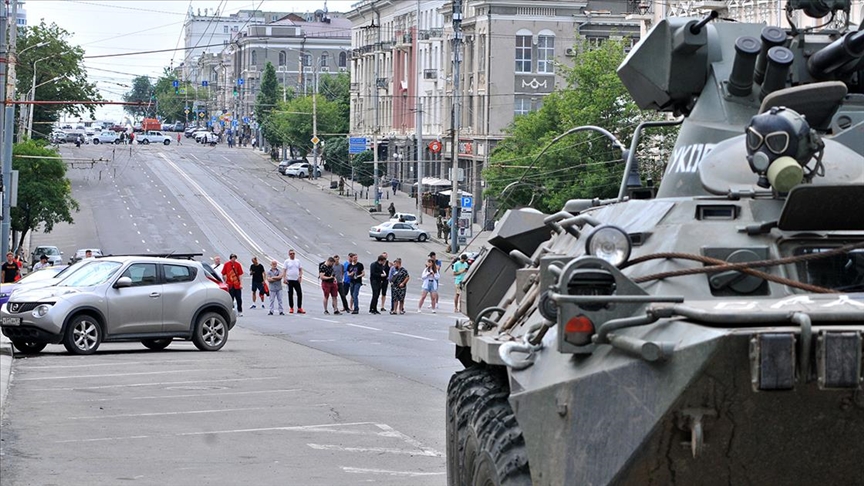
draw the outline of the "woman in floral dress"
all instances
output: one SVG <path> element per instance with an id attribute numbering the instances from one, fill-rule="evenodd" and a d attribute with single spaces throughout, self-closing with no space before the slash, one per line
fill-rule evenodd
<path id="1" fill-rule="evenodd" d="M 391 295 L 392 309 L 390 313 L 394 315 L 398 313 L 405 314 L 404 305 L 404 301 L 406 293 L 406 287 L 410 277 L 407 271 L 402 265 L 401 258 L 396 258 L 393 262 L 394 273 L 391 278 Z"/>

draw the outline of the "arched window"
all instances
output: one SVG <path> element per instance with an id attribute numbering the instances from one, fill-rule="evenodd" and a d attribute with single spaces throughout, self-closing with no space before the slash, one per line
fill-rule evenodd
<path id="1" fill-rule="evenodd" d="M 285 66 L 287 63 L 287 55 L 286 51 L 281 51 L 279 52 L 278 61 L 278 65 L 281 66 Z"/>
<path id="2" fill-rule="evenodd" d="M 539 33 L 537 47 L 537 73 L 554 73 L 554 65 L 555 51 L 554 46 L 555 34 L 550 30 L 544 30 Z"/>
<path id="3" fill-rule="evenodd" d="M 251 53 L 251 65 L 253 66 L 257 66 L 257 52 L 253 50 Z"/>
<path id="4" fill-rule="evenodd" d="M 339 53 L 338 64 L 339 68 L 343 68 L 347 66 L 347 55 L 345 51 Z"/>
<path id="5" fill-rule="evenodd" d="M 515 44 L 515 71 L 518 73 L 530 73 L 532 70 L 532 33 L 525 29 L 521 29 L 516 33 Z"/>

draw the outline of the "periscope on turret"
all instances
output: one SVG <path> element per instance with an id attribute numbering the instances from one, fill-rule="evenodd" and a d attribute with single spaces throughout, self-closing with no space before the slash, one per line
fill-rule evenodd
<path id="1" fill-rule="evenodd" d="M 644 124 L 637 128 L 629 150 L 622 150 L 622 185 L 617 199 L 570 200 L 552 216 L 529 209 L 507 211 L 465 278 L 461 318 L 448 334 L 465 369 L 450 378 L 446 412 L 448 484 L 550 485 L 743 484 L 861 484 L 864 473 L 861 446 L 864 436 L 864 217 L 864 29 L 849 23 L 850 3 L 844 0 L 792 0 L 786 5 L 789 27 L 729 21 L 712 14 L 699 18 L 667 18 L 657 22 L 620 65 L 618 74 L 640 109 L 670 113 L 670 121 Z M 661 125 L 680 124 L 679 134 L 659 188 L 639 187 L 635 147 L 642 132 Z M 820 19 L 816 28 L 794 25 L 801 15 Z"/>

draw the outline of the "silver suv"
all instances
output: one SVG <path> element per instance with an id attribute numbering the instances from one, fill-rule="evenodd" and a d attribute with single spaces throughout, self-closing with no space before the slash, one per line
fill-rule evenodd
<path id="1" fill-rule="evenodd" d="M 80 263 L 68 275 L 52 286 L 14 292 L 8 302 L 0 308 L 0 328 L 18 350 L 25 353 L 38 353 L 48 344 L 63 344 L 70 353 L 85 355 L 94 353 L 102 342 L 139 341 L 149 349 L 160 350 L 168 346 L 175 337 L 192 341 L 199 350 L 216 351 L 223 347 L 236 320 L 230 296 L 208 277 L 201 263 L 190 260 L 134 256 L 100 258 Z"/>

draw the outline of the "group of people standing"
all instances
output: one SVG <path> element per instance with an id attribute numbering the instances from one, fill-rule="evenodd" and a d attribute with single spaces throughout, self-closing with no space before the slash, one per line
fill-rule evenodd
<path id="1" fill-rule="evenodd" d="M 370 264 L 368 270 L 355 253 L 349 253 L 346 261 L 342 262 L 339 255 L 335 255 L 318 264 L 318 275 L 323 295 L 324 314 L 339 315 L 343 313 L 359 314 L 361 306 L 359 292 L 367 278 L 373 293 L 367 312 L 377 315 L 388 311 L 392 315 L 406 314 L 405 299 L 411 277 L 399 257 L 390 262 L 387 252 L 383 252 Z M 288 314 L 294 314 L 296 293 L 297 314 L 304 314 L 302 285 L 303 267 L 292 248 L 281 268 L 276 260 L 272 260 L 268 270 L 254 256 L 247 272 L 251 275 L 252 304 L 249 309 L 256 309 L 259 297 L 261 308 L 265 309 L 265 296 L 269 296 L 269 315 L 284 315 L 282 291 L 284 285 L 288 295 Z M 441 263 L 431 251 L 420 276 L 421 291 L 417 312 L 422 312 L 424 302 L 429 298 L 432 313 L 436 313 L 439 305 L 438 291 L 441 274 Z M 214 257 L 214 268 L 223 278 L 241 317 L 243 310 L 241 276 L 245 273 L 235 254 L 231 254 L 229 261 L 222 265 L 220 257 Z M 467 257 L 463 255 L 453 266 L 456 288 L 454 306 L 458 312 L 462 280 L 468 268 Z M 390 292 L 389 309 L 387 305 L 388 288 Z"/>

